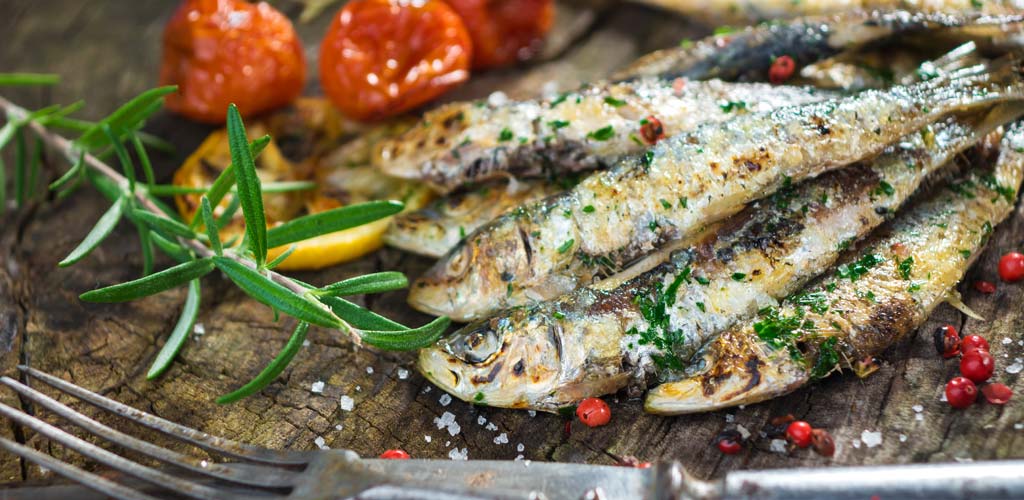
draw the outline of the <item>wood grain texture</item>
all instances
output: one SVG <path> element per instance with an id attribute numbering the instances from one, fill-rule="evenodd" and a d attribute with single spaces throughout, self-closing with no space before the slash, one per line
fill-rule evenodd
<path id="1" fill-rule="evenodd" d="M 592 430 L 557 416 L 478 407 L 440 399 L 443 394 L 411 370 L 413 356 L 354 348 L 336 332 L 312 328 L 308 344 L 278 381 L 259 394 L 233 405 L 219 406 L 212 400 L 258 373 L 285 342 L 294 323 L 288 318 L 275 323 L 272 312 L 244 296 L 221 276 L 206 278 L 199 322 L 207 333 L 192 338 L 165 377 L 148 383 L 143 374 L 172 327 L 185 296 L 182 289 L 118 306 L 85 304 L 76 299 L 80 292 L 137 277 L 141 264 L 133 229 L 123 224 L 93 255 L 69 269 L 58 269 L 55 264 L 75 246 L 108 205 L 97 193 L 85 189 L 64 200 L 38 199 L 22 210 L 4 213 L 0 227 L 0 371 L 17 378 L 14 366 L 21 361 L 160 416 L 216 434 L 269 447 L 313 449 L 318 436 L 329 446 L 374 456 L 388 448 L 403 448 L 416 457 L 447 457 L 452 449 L 467 450 L 470 459 L 529 459 L 613 464 L 620 456 L 680 460 L 699 477 L 714 477 L 733 469 L 939 461 L 1024 457 L 1024 405 L 1018 400 L 1004 407 L 980 405 L 958 412 L 939 400 L 944 382 L 956 372 L 956 364 L 936 357 L 930 331 L 946 322 L 989 338 L 998 363 L 997 377 L 1024 394 L 1024 380 L 1004 368 L 1024 354 L 1024 285 L 999 284 L 996 294 L 984 297 L 968 285 L 978 278 L 998 282 L 994 266 L 1003 252 L 1024 247 L 1024 210 L 999 227 L 991 244 L 962 286 L 965 302 L 989 320 L 969 320 L 948 306 L 940 307 L 926 325 L 881 356 L 882 368 L 866 380 L 843 374 L 771 402 L 732 411 L 674 418 L 645 415 L 638 401 L 611 397 L 614 417 L 610 425 Z M 60 72 L 65 82 L 51 90 L 3 91 L 13 99 L 28 106 L 86 98 L 86 116 L 97 117 L 156 82 L 161 29 L 173 6 L 162 1 L 102 2 L 8 0 L 0 4 L 0 27 L 6 38 L 0 46 L 0 70 Z M 602 76 L 642 53 L 702 32 L 682 20 L 639 7 L 619 4 L 593 12 L 593 25 L 584 29 L 559 20 L 557 29 L 577 29 L 548 62 L 479 75 L 449 98 L 477 98 L 499 89 L 514 97 L 534 94 L 549 80 L 566 89 Z M 788 412 L 832 431 L 839 448 L 830 461 L 808 452 L 772 453 L 767 439 L 755 439 L 753 447 L 738 456 L 723 456 L 713 445 L 716 434 L 739 423 L 756 435 L 770 418 Z M 367 272 L 398 269 L 415 278 L 431 262 L 384 249 L 364 259 L 317 273 L 299 273 L 300 280 L 324 283 Z M 170 116 L 160 116 L 148 128 L 178 145 L 177 156 L 156 158 L 159 180 L 168 181 L 175 167 L 210 129 Z M 412 325 L 429 319 L 407 309 L 402 292 L 361 298 L 372 309 Z M 40 469 L 0 455 L 0 482 L 49 479 Z M 79 464 L 81 458 L 37 437 L 23 435 L 5 421 L 0 432 Z M 327 14 L 299 28 L 314 70 L 317 44 L 329 19 Z M 444 412 L 451 412 L 462 429 L 454 436 L 434 423 Z M 864 430 L 883 432 L 881 447 L 855 446 Z M 0 402 L 17 407 L 23 404 L 8 391 L 0 391 Z M 343 411 L 338 402 L 343 395 L 355 399 L 353 411 Z M 322 395 L 310 392 L 317 380 L 326 383 Z M 277 1 L 293 17 L 299 6 Z M 181 449 L 166 439 L 142 433 L 157 442 Z M 67 165 L 48 165 L 49 177 Z M 560 7 L 565 14 L 587 7 Z M 97 414 L 91 408 L 75 405 L 87 414 Z M 99 420 L 124 425 L 101 414 Z"/>

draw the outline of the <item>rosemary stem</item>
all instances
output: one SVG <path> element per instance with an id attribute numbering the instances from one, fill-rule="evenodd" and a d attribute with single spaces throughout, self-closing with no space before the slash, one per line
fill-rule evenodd
<path id="1" fill-rule="evenodd" d="M 60 152 L 71 163 L 77 161 L 80 151 L 74 143 L 61 135 L 51 131 L 44 126 L 34 121 L 30 121 L 26 124 L 32 131 L 37 136 L 52 148 Z M 112 180 L 122 187 L 128 186 L 128 180 L 112 167 L 88 152 L 84 152 L 84 161 L 86 166 Z M 264 275 L 296 294 L 305 294 L 308 290 L 289 278 L 271 270 L 262 270 Z M 9 119 L 14 120 L 23 118 L 29 114 L 27 110 L 0 96 L 0 109 L 5 111 Z M 213 251 L 197 240 L 178 237 L 178 241 L 201 257 L 209 257 L 213 255 Z M 144 191 L 136 190 L 133 194 L 141 206 L 154 213 L 162 212 Z M 256 270 L 255 263 L 230 253 L 224 253 L 226 257 Z M 348 332 L 358 343 L 361 339 L 350 326 Z"/>

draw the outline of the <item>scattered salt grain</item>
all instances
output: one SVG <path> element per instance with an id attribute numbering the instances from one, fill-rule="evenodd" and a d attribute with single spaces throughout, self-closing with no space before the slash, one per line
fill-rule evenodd
<path id="1" fill-rule="evenodd" d="M 736 430 L 741 434 L 743 440 L 744 440 L 748 439 L 751 435 L 751 434 L 743 425 L 739 424 L 736 426 Z"/>
<path id="2" fill-rule="evenodd" d="M 1015 430 L 1024 430 L 1024 423 L 1015 423 L 1013 427 L 1014 427 Z"/>
<path id="3" fill-rule="evenodd" d="M 314 393 L 322 393 L 325 385 L 326 384 L 322 381 L 317 381 L 311 384 L 311 392 Z"/>
<path id="4" fill-rule="evenodd" d="M 953 456 L 954 460 L 959 463 L 970 463 L 974 461 L 973 458 L 967 457 L 957 457 Z"/>
<path id="5" fill-rule="evenodd" d="M 443 406 L 447 406 L 451 403 L 452 399 L 450 395 L 446 393 L 441 395 L 438 401 Z"/>
<path id="6" fill-rule="evenodd" d="M 1013 342 L 1011 338 L 1007 337 L 1004 337 L 1002 340 L 1002 344 L 1004 345 L 1008 345 L 1012 343 Z"/>
<path id="7" fill-rule="evenodd" d="M 781 439 L 772 439 L 770 443 L 770 451 L 777 453 L 783 453 L 783 454 L 787 452 L 787 445 L 785 440 Z"/>
<path id="8" fill-rule="evenodd" d="M 202 335 L 206 333 L 204 325 L 201 323 L 196 323 L 193 328 L 193 333 L 196 335 Z"/>
<path id="9" fill-rule="evenodd" d="M 524 455 L 520 454 L 516 456 L 514 460 L 517 461 L 521 461 L 525 459 Z"/>
<path id="10" fill-rule="evenodd" d="M 944 402 L 948 402 L 947 395 L 946 397 L 945 391 L 942 391 L 941 395 L 940 396 L 940 401 Z"/>
<path id="11" fill-rule="evenodd" d="M 447 447 L 451 445 L 451 441 L 450 440 L 446 440 L 444 446 Z"/>
<path id="12" fill-rule="evenodd" d="M 432 441 L 432 437 L 429 435 L 424 435 L 424 438 L 425 442 L 429 443 Z"/>
<path id="13" fill-rule="evenodd" d="M 859 449 L 861 446 L 861 441 L 858 439 L 854 439 L 852 442 L 853 447 L 857 449 Z"/>
<path id="14" fill-rule="evenodd" d="M 337 424 L 336 426 L 335 424 L 335 429 L 339 431 L 341 431 L 343 429 L 343 425 L 341 424 Z"/>
<path id="15" fill-rule="evenodd" d="M 924 408 L 923 405 L 917 404 L 919 405 L 913 405 L 912 408 L 915 413 L 919 413 L 923 412 Z"/>
<path id="16" fill-rule="evenodd" d="M 322 450 L 329 449 L 329 447 L 324 443 L 326 443 L 325 439 L 321 436 L 319 436 L 315 438 L 314 442 L 318 448 Z"/>
<path id="17" fill-rule="evenodd" d="M 506 444 L 509 442 L 508 438 L 507 433 L 502 433 L 493 439 L 494 443 L 499 445 Z"/>
<path id="18" fill-rule="evenodd" d="M 535 410 L 528 410 L 528 414 L 531 418 L 536 417 L 537 413 Z"/>
<path id="19" fill-rule="evenodd" d="M 366 369 L 367 374 L 373 374 L 374 372 L 374 370 L 372 366 L 367 366 Z"/>
<path id="20" fill-rule="evenodd" d="M 503 92 L 499 91 L 495 91 L 490 94 L 487 99 L 489 105 L 495 107 L 501 106 L 507 103 L 509 99 L 507 95 Z"/>
<path id="21" fill-rule="evenodd" d="M 340 406 L 342 410 L 347 411 L 352 411 L 354 407 L 354 399 L 346 395 L 340 396 Z"/>
<path id="22" fill-rule="evenodd" d="M 522 452 L 526 449 L 525 448 L 524 444 L 520 443 L 518 443 L 517 446 L 517 452 Z"/>
<path id="23" fill-rule="evenodd" d="M 456 447 L 451 450 L 448 455 L 451 460 L 468 460 L 468 449 L 464 448 L 460 449 Z"/>
<path id="24" fill-rule="evenodd" d="M 918 421 L 923 421 L 924 419 L 924 415 L 921 413 L 917 413 L 919 414 L 915 414 L 915 420 Z"/>
<path id="25" fill-rule="evenodd" d="M 482 416 L 478 416 L 477 423 L 479 425 L 484 425 L 488 422 L 487 421 L 486 417 Z"/>
<path id="26" fill-rule="evenodd" d="M 442 414 L 442 417 L 435 417 L 434 422 L 438 429 L 446 429 L 451 436 L 455 436 L 461 431 L 461 427 L 455 420 L 455 415 L 447 411 Z"/>
<path id="27" fill-rule="evenodd" d="M 1016 374 L 1021 372 L 1024 367 L 1024 363 L 1021 362 L 1020 358 L 1017 358 L 1014 363 L 1011 364 L 1006 367 L 1006 372 L 1010 374 Z"/>
<path id="28" fill-rule="evenodd" d="M 491 423 L 488 423 L 485 427 L 486 430 L 492 431 L 496 431 L 499 429 L 498 428 L 495 424 Z"/>
<path id="29" fill-rule="evenodd" d="M 303 341 L 302 346 L 303 347 L 307 347 L 311 345 L 311 344 L 310 340 L 307 339 Z"/>
<path id="30" fill-rule="evenodd" d="M 725 416 L 725 420 L 727 423 L 731 423 L 735 421 L 735 415 L 733 414 L 726 414 Z"/>
<path id="31" fill-rule="evenodd" d="M 355 391 L 357 392 L 361 392 L 361 386 L 357 385 L 356 387 L 355 385 Z"/>
<path id="32" fill-rule="evenodd" d="M 899 441 L 902 443 L 907 441 L 908 438 L 909 437 L 904 434 L 900 434 L 899 437 Z"/>
<path id="33" fill-rule="evenodd" d="M 861 435 L 861 439 L 868 448 L 873 448 L 882 444 L 883 439 L 880 431 L 873 432 L 866 430 L 864 430 Z"/>
<path id="34" fill-rule="evenodd" d="M 403 368 L 398 368 L 397 371 L 397 377 L 401 380 L 403 380 L 408 379 L 409 375 L 409 371 L 407 369 Z"/>

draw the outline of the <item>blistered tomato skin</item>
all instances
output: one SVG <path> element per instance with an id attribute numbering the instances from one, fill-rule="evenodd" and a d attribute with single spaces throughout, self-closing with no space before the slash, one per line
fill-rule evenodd
<path id="1" fill-rule="evenodd" d="M 335 106 L 352 118 L 363 120 L 378 120 L 413 109 L 435 98 L 468 79 L 472 50 L 470 36 L 458 15 L 442 0 L 409 1 L 405 0 L 351 0 L 336 14 L 321 44 L 319 65 L 322 88 Z"/>
<path id="2" fill-rule="evenodd" d="M 543 38 L 551 28 L 554 18 L 554 0 L 445 0 L 462 18 L 472 38 L 474 48 L 473 69 L 484 69 L 505 66 L 529 59 L 539 51 L 543 44 Z"/>
<path id="3" fill-rule="evenodd" d="M 265 2 L 254 4 L 238 0 L 185 0 L 165 26 L 160 77 L 161 85 L 179 85 L 179 91 L 166 96 L 166 104 L 169 109 L 198 121 L 215 124 L 224 123 L 228 104 L 235 102 L 243 116 L 252 116 L 290 103 L 303 91 L 306 75 L 306 64 L 301 44 L 289 19 Z"/>

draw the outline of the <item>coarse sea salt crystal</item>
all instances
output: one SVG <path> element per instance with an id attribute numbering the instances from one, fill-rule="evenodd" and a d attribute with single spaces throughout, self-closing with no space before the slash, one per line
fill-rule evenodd
<path id="1" fill-rule="evenodd" d="M 353 398 L 346 395 L 340 396 L 340 408 L 345 411 L 352 411 L 355 403 Z"/>
<path id="2" fill-rule="evenodd" d="M 1008 345 L 1012 343 L 1013 342 L 1011 338 L 1007 337 L 1004 337 L 1002 340 L 1002 344 L 1004 345 Z"/>
<path id="3" fill-rule="evenodd" d="M 924 416 L 923 413 L 917 413 L 919 414 L 915 414 L 915 420 L 918 421 L 922 421 L 924 420 Z"/>
<path id="4" fill-rule="evenodd" d="M 206 333 L 204 325 L 201 323 L 196 323 L 193 328 L 193 333 L 196 335 L 202 335 Z"/>
<path id="5" fill-rule="evenodd" d="M 409 370 L 408 370 L 404 368 L 398 368 L 397 371 L 397 377 L 401 380 L 403 380 L 408 379 L 409 375 Z"/>
<path id="6" fill-rule="evenodd" d="M 431 392 L 431 386 L 428 385 L 424 387 L 425 388 L 421 391 L 425 394 Z"/>
<path id="7" fill-rule="evenodd" d="M 748 439 L 751 435 L 751 434 L 743 425 L 739 424 L 737 424 L 736 429 L 741 435 L 743 440 L 744 440 Z"/>
<path id="8" fill-rule="evenodd" d="M 451 403 L 452 399 L 450 395 L 446 393 L 441 395 L 439 399 L 439 403 L 443 406 L 447 406 Z"/>
<path id="9" fill-rule="evenodd" d="M 303 347 L 307 347 L 311 345 L 311 341 L 307 339 L 305 340 L 304 340 L 302 345 Z"/>
<path id="10" fill-rule="evenodd" d="M 883 439 L 881 431 L 871 432 L 873 431 L 864 430 L 861 435 L 861 441 L 869 448 L 873 448 L 882 444 Z"/>
<path id="11" fill-rule="evenodd" d="M 425 442 L 429 443 L 432 441 L 432 437 L 429 435 L 424 435 L 424 438 Z"/>
<path id="12" fill-rule="evenodd" d="M 782 439 L 772 439 L 770 443 L 770 451 L 777 453 L 786 453 L 787 450 L 786 441 Z"/>
<path id="13" fill-rule="evenodd" d="M 517 446 L 517 452 L 523 452 L 525 449 L 525 447 L 523 443 L 518 443 Z"/>
<path id="14" fill-rule="evenodd" d="M 438 429 L 446 428 L 451 436 L 455 436 L 461 431 L 461 427 L 455 420 L 455 415 L 447 411 L 442 414 L 442 417 L 435 417 L 434 422 Z"/>
<path id="15" fill-rule="evenodd" d="M 1005 368 L 1006 372 L 1010 374 L 1016 374 L 1021 372 L 1024 368 L 1024 364 L 1018 358 L 1015 362 L 1009 365 Z"/>
<path id="16" fill-rule="evenodd" d="M 324 443 L 326 443 L 325 439 L 321 436 L 317 436 L 314 441 L 314 442 L 318 448 L 322 450 L 330 448 Z"/>
<path id="17" fill-rule="evenodd" d="M 502 433 L 493 439 L 494 444 L 499 444 L 499 445 L 503 444 L 507 444 L 509 442 L 508 438 L 507 433 Z"/>
<path id="18" fill-rule="evenodd" d="M 341 424 L 337 424 L 336 426 L 335 424 L 335 429 L 339 431 L 341 431 L 343 429 L 343 425 Z"/>
<path id="19" fill-rule="evenodd" d="M 524 455 L 520 454 L 516 456 L 515 461 L 521 461 L 525 459 Z"/>
<path id="20" fill-rule="evenodd" d="M 326 384 L 322 381 L 317 381 L 311 384 L 311 392 L 314 393 L 322 393 L 325 385 Z"/>
<path id="21" fill-rule="evenodd" d="M 495 91 L 490 94 L 487 99 L 489 105 L 495 107 L 501 106 L 507 103 L 509 99 L 507 95 L 501 91 Z"/>
<path id="22" fill-rule="evenodd" d="M 371 366 L 367 366 L 366 369 L 367 374 L 373 374 L 374 372 L 374 368 Z"/>
<path id="23" fill-rule="evenodd" d="M 468 460 L 468 449 L 464 448 L 460 449 L 456 447 L 451 450 L 448 455 L 451 460 Z"/>
<path id="24" fill-rule="evenodd" d="M 477 421 L 478 425 L 484 425 L 488 422 L 487 421 L 486 417 L 485 417 L 481 415 L 480 417 L 479 415 Z"/>
<path id="25" fill-rule="evenodd" d="M 536 417 L 537 413 L 535 410 L 528 410 L 528 414 L 532 419 L 532 417 Z"/>
<path id="26" fill-rule="evenodd" d="M 923 405 L 917 404 L 919 405 L 913 405 L 912 408 L 915 413 L 919 413 L 923 412 L 924 408 Z"/>
<path id="27" fill-rule="evenodd" d="M 499 429 L 498 428 L 495 424 L 491 423 L 488 423 L 485 427 L 486 430 L 492 431 L 496 431 Z"/>
<path id="28" fill-rule="evenodd" d="M 735 415 L 733 414 L 726 414 L 725 416 L 725 420 L 727 423 L 731 423 L 735 421 Z"/>
<path id="29" fill-rule="evenodd" d="M 1024 423 L 1015 423 L 1013 427 L 1014 427 L 1015 430 L 1024 430 Z"/>
<path id="30" fill-rule="evenodd" d="M 902 443 L 907 441 L 908 437 L 904 434 L 900 434 L 899 437 L 899 441 Z"/>
<path id="31" fill-rule="evenodd" d="M 940 401 L 944 402 L 948 402 L 947 395 L 946 397 L 945 391 L 942 391 L 941 395 L 940 396 Z"/>

